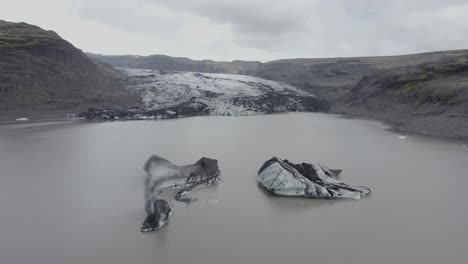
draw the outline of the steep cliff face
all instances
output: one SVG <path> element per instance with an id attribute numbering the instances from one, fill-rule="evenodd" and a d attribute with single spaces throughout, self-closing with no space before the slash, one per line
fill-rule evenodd
<path id="1" fill-rule="evenodd" d="M 117 85 L 122 75 L 110 66 L 98 61 L 94 61 L 89 58 L 81 51 L 52 31 L 47 31 L 35 26 L 24 23 L 12 23 L 0 20 L 0 111 L 36 110 L 82 109 L 92 106 L 102 106 L 133 105 L 139 103 L 136 98 L 128 94 Z"/>

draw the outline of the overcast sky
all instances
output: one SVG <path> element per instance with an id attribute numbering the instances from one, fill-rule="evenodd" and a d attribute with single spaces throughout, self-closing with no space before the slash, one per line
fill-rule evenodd
<path id="1" fill-rule="evenodd" d="M 122 0 L 0 0 L 0 19 L 17 22 L 22 21 L 53 30 L 82 50 L 104 54 L 136 54 L 140 55 L 159 54 L 188 57 L 197 59 L 232 60 L 237 59 L 266 61 L 283 58 L 390 55 L 440 50 L 468 48 L 468 0 L 329 0 Z"/>

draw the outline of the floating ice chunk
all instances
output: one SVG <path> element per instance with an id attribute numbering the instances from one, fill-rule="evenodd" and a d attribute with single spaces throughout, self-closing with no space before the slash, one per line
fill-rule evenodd
<path id="1" fill-rule="evenodd" d="M 146 232 L 158 230 L 168 224 L 168 222 L 172 214 L 172 204 L 161 198 L 161 194 L 166 191 L 176 191 L 174 198 L 178 201 L 190 203 L 196 200 L 190 196 L 190 192 L 199 188 L 220 182 L 220 172 L 217 160 L 203 157 L 193 165 L 179 166 L 174 165 L 169 161 L 153 154 L 146 162 L 143 169 L 147 172 L 147 176 L 145 184 L 145 209 L 148 215 L 141 228 L 141 232 Z"/>
<path id="2" fill-rule="evenodd" d="M 307 164 L 309 163 L 296 164 L 274 157 L 263 164 L 258 173 L 257 179 L 259 183 L 272 193 L 282 196 L 291 196 L 313 198 L 345 198 L 358 199 L 370 193 L 370 189 L 366 187 L 348 185 L 342 182 L 337 179 L 342 170 L 331 170 L 324 166 L 317 164 Z"/>
<path id="3" fill-rule="evenodd" d="M 207 200 L 207 203 L 210 204 L 218 204 L 219 202 L 219 200 L 217 199 L 211 199 Z"/>

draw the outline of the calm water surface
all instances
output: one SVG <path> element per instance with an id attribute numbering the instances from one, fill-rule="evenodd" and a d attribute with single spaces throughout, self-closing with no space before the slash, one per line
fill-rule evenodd
<path id="1" fill-rule="evenodd" d="M 12 264 L 155 263 L 161 264 L 318 263 L 380 263 L 465 263 L 468 259 L 468 196 L 465 189 L 468 185 L 468 150 L 459 144 L 414 137 L 403 140 L 379 123 L 319 114 L 283 114 L 279 115 L 244 117 L 202 117 L 165 121 L 158 121 L 14 125 L 0 126 L 0 263 Z M 145 216 L 143 205 L 143 163 L 154 152 L 180 165 L 192 163 L 204 156 L 218 159 L 224 180 L 220 185 L 198 190 L 193 194 L 200 200 L 189 207 L 177 202 L 170 226 L 156 233 L 143 234 L 138 231 Z M 373 195 L 359 201 L 327 201 L 272 197 L 256 184 L 256 172 L 263 162 L 275 155 L 297 162 L 309 161 L 321 162 L 333 168 L 343 169 L 343 180 L 349 184 L 367 185 L 373 189 Z"/>

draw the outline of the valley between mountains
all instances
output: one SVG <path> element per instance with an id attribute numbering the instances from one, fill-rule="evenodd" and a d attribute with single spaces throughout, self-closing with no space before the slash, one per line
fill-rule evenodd
<path id="1" fill-rule="evenodd" d="M 381 120 L 406 133 L 415 133 L 464 141 L 468 141 L 468 50 L 444 51 L 400 56 L 308 59 L 287 59 L 268 62 L 245 61 L 220 62 L 208 60 L 200 61 L 163 55 L 143 56 L 130 55 L 112 56 L 85 53 L 53 32 L 25 23 L 13 23 L 0 20 L 0 120 L 9 121 L 22 117 L 41 118 L 63 117 L 67 113 L 77 113 L 89 109 L 127 109 L 132 107 L 152 111 L 163 111 L 178 112 L 181 116 L 202 115 L 246 115 L 296 111 L 310 111 L 343 114 L 349 116 Z"/>

